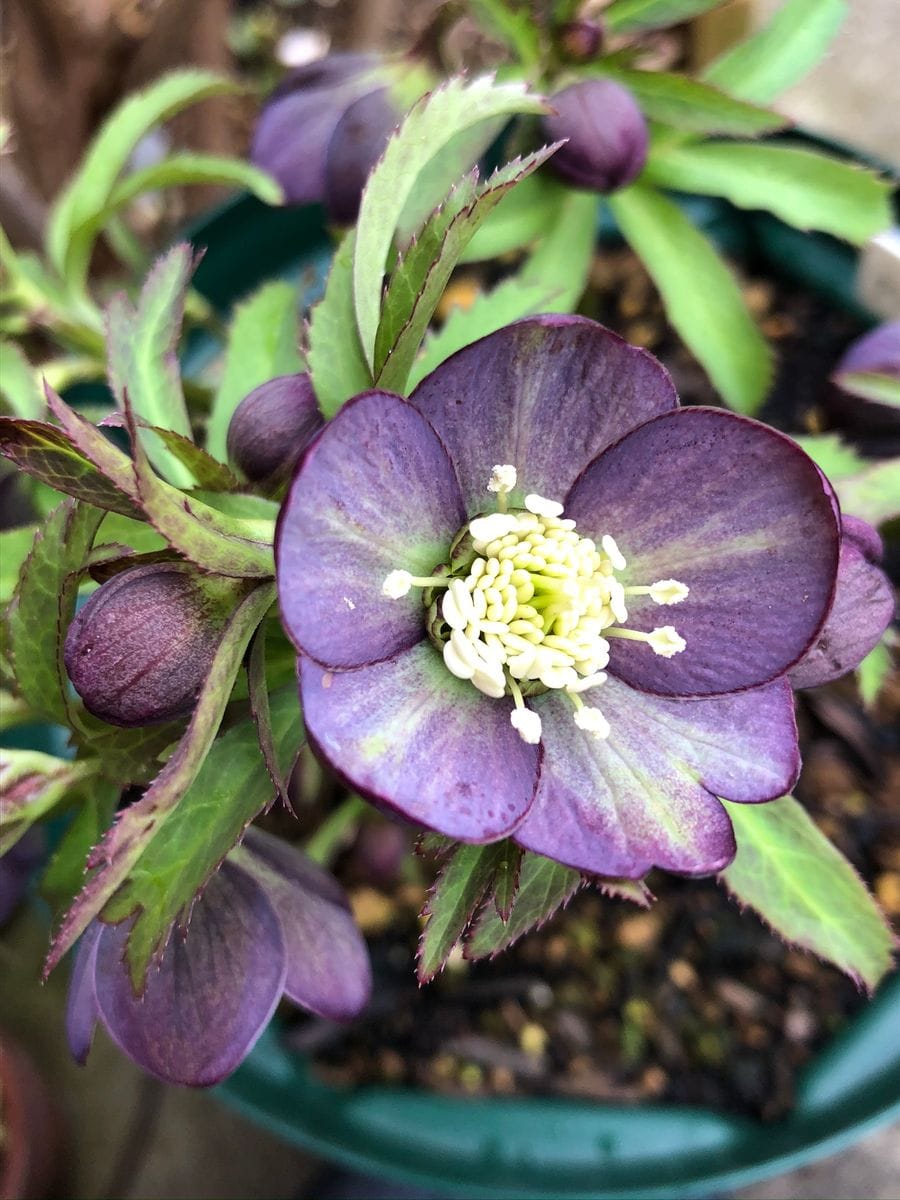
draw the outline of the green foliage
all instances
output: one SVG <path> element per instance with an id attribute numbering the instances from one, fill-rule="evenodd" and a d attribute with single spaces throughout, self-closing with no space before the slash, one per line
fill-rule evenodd
<path id="1" fill-rule="evenodd" d="M 633 93 L 647 117 L 681 131 L 706 134 L 721 134 L 739 137 L 754 137 L 783 128 L 787 123 L 786 118 L 769 110 L 731 97 L 706 83 L 678 74 L 638 70 L 601 63 L 597 66 L 588 68 L 586 73 L 610 78 L 625 86 Z"/>
<path id="2" fill-rule="evenodd" d="M 147 425 L 171 430 L 192 441 L 192 432 L 183 393 L 176 351 L 183 319 L 185 295 L 193 269 L 193 255 L 190 246 L 183 244 L 174 247 L 157 262 L 145 281 L 136 308 L 123 292 L 114 296 L 107 308 L 107 360 L 110 386 L 120 408 L 124 410 L 126 393 L 134 413 Z M 181 487 L 188 487 L 193 481 L 190 471 L 166 447 L 152 429 L 140 428 L 138 435 L 151 462 L 171 482 Z"/>
<path id="3" fill-rule="evenodd" d="M 0 339 L 0 394 L 12 414 L 21 418 L 41 418 L 46 407 L 42 390 L 36 372 L 20 349 L 14 343 Z"/>
<path id="4" fill-rule="evenodd" d="M 257 386 L 277 376 L 298 373 L 303 367 L 297 343 L 299 339 L 296 289 L 286 282 L 273 282 L 264 285 L 236 308 L 230 325 L 222 377 L 214 402 L 207 429 L 207 451 L 223 463 L 227 456 L 227 432 L 233 414 L 240 401 Z"/>
<path id="5" fill-rule="evenodd" d="M 840 373 L 834 377 L 834 381 L 846 392 L 863 399 L 900 409 L 900 378 L 885 373 L 857 371 Z"/>
<path id="6" fill-rule="evenodd" d="M 794 439 L 831 481 L 856 474 L 865 469 L 866 461 L 851 447 L 842 441 L 839 435 L 835 433 L 808 435 L 795 435 Z"/>
<path id="7" fill-rule="evenodd" d="M 90 788 L 84 788 L 78 809 L 52 855 L 41 879 L 40 891 L 55 913 L 61 913 L 81 888 L 85 872 L 85 862 L 90 852 L 99 841 L 112 820 L 119 794 L 119 788 L 104 781 L 94 779 Z"/>
<path id="8" fill-rule="evenodd" d="M 282 189 L 273 177 L 243 160 L 211 155 L 184 153 L 174 154 L 160 162 L 129 174 L 118 183 L 112 193 L 108 204 L 98 218 L 101 227 L 122 208 L 142 194 L 175 186 L 198 185 L 230 187 L 250 192 L 263 202 L 275 206 L 283 202 Z"/>
<path id="9" fill-rule="evenodd" d="M 308 338 L 309 343 L 308 358 L 313 385 L 320 409 L 326 418 L 333 417 L 348 398 L 372 386 L 372 375 L 362 350 L 357 330 L 353 298 L 353 263 L 356 234 L 352 229 L 345 236 L 336 251 L 328 278 L 324 297 L 312 310 Z"/>
<path id="10" fill-rule="evenodd" d="M 866 467 L 857 474 L 833 480 L 842 511 L 865 520 L 875 526 L 900 517 L 900 457 L 879 461 Z"/>
<path id="11" fill-rule="evenodd" d="M 570 190 L 548 172 L 540 172 L 527 177 L 505 196 L 477 230 L 460 257 L 460 263 L 478 262 L 497 258 L 526 247 L 539 240 L 557 220 L 560 209 Z"/>
<path id="12" fill-rule="evenodd" d="M 17 583 L 21 567 L 31 550 L 39 527 L 36 523 L 0 531 L 0 606 L 5 605 L 11 599 Z"/>
<path id="13" fill-rule="evenodd" d="M 724 142 L 659 146 L 653 152 L 643 179 L 677 190 L 724 197 L 740 208 L 768 210 L 786 223 L 805 230 L 819 230 L 859 245 L 891 225 L 890 185 L 862 167 L 814 151 L 792 147 Z"/>
<path id="14" fill-rule="evenodd" d="M 706 81 L 736 97 L 753 103 L 767 104 L 806 74 L 821 58 L 837 32 L 848 11 L 846 0 L 786 0 L 763 28 L 716 59 L 702 74 Z"/>
<path id="15" fill-rule="evenodd" d="M 92 771 L 91 763 L 76 763 L 36 751 L 1 748 L 0 753 L 0 783 L 4 800 L 0 822 L 0 856 L 6 854 L 33 824 L 47 815 L 63 801 L 67 799 L 76 785 L 88 778 Z"/>
<path id="16" fill-rule="evenodd" d="M 426 905 L 427 921 L 420 941 L 417 968 L 418 980 L 423 983 L 428 981 L 443 968 L 450 953 L 469 924 L 491 885 L 503 855 L 501 842 L 488 845 L 458 844 L 443 862 Z"/>
<path id="17" fill-rule="evenodd" d="M 519 885 L 507 922 L 503 921 L 495 907 L 484 906 L 467 939 L 463 955 L 469 959 L 478 959 L 495 955 L 512 944 L 527 932 L 542 925 L 567 903 L 584 882 L 580 872 L 563 866 L 550 859 L 527 851 L 522 858 L 519 876 Z"/>
<path id="18" fill-rule="evenodd" d="M 715 7 L 724 0 L 615 0 L 603 13 L 604 24 L 609 31 L 618 34 L 626 34 L 666 27 L 689 19 Z"/>
<path id="19" fill-rule="evenodd" d="M 851 865 L 825 837 L 794 798 L 787 796 L 765 804 L 726 804 L 736 835 L 738 850 L 733 863 L 722 873 L 721 878 L 738 901 L 753 908 L 787 941 L 808 949 L 835 965 L 871 991 L 891 967 L 894 939 L 885 919 Z"/>
<path id="20" fill-rule="evenodd" d="M 870 708 L 874 705 L 881 691 L 892 673 L 893 665 L 891 648 L 895 641 L 895 636 L 892 630 L 888 630 L 879 642 L 860 663 L 856 670 L 857 687 L 864 706 Z"/>
<path id="21" fill-rule="evenodd" d="M 638 183 L 607 198 L 622 233 L 647 268 L 663 298 L 669 320 L 703 366 L 729 406 L 737 412 L 752 415 L 757 412 L 766 395 L 772 376 L 772 353 L 748 313 L 735 278 L 711 245 L 674 203 L 646 184 Z"/>
<path id="22" fill-rule="evenodd" d="M 484 76 L 469 82 L 453 79 L 417 104 L 390 140 L 363 193 L 357 227 L 353 261 L 353 304 L 364 358 L 369 367 L 374 367 L 375 341 L 380 317 L 382 285 L 391 244 L 409 198 L 417 192 L 420 176 L 450 142 L 468 130 L 471 135 L 468 158 L 475 161 L 491 139 L 497 118 L 517 113 L 538 113 L 544 111 L 542 100 L 528 94 L 525 85 L 516 83 L 499 84 Z M 428 183 L 436 189 L 436 202 L 447 193 L 457 177 L 444 178 L 431 172 Z M 454 153 L 451 166 L 459 160 Z"/>

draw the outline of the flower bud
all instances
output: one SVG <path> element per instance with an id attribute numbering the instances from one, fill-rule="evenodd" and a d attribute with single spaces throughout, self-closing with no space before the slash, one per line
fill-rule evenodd
<path id="1" fill-rule="evenodd" d="M 390 99 L 388 88 L 382 88 L 359 97 L 349 106 L 340 118 L 330 142 L 326 161 L 325 184 L 325 201 L 330 216 L 337 224 L 348 225 L 356 221 L 363 189 L 371 171 L 379 159 L 391 134 L 400 121 L 400 114 Z"/>
<path id="2" fill-rule="evenodd" d="M 148 564 L 124 571 L 100 586 L 77 613 L 66 635 L 63 660 L 70 679 L 89 712 L 111 724 L 129 728 L 177 719 L 190 713 L 211 665 L 228 612 L 228 599 L 233 596 L 234 582 L 199 576 L 189 564 L 177 562 Z"/>
<path id="3" fill-rule="evenodd" d="M 559 46 L 570 60 L 577 62 L 587 62 L 599 56 L 604 37 L 604 31 L 601 23 L 593 20 L 580 19 L 571 21 L 562 26 L 559 32 Z"/>
<path id="4" fill-rule="evenodd" d="M 227 448 L 230 461 L 253 483 L 278 482 L 288 474 L 312 439 L 324 424 L 309 377 L 305 372 L 275 378 L 257 387 L 240 402 L 232 417 L 227 436 Z"/>
<path id="5" fill-rule="evenodd" d="M 543 118 L 544 135 L 548 141 L 569 140 L 550 160 L 550 167 L 575 186 L 608 194 L 632 182 L 642 171 L 647 157 L 648 133 L 645 119 L 637 103 L 629 91 L 613 81 L 597 79 L 574 84 L 553 96 L 550 101 L 556 113 Z"/>
<path id="6" fill-rule="evenodd" d="M 900 321 L 893 321 L 879 326 L 851 343 L 842 356 L 832 376 L 833 388 L 825 394 L 823 405 L 836 427 L 881 440 L 873 446 L 875 453 L 889 455 L 895 452 L 900 431 L 900 410 L 887 399 L 892 381 L 900 381 Z"/>

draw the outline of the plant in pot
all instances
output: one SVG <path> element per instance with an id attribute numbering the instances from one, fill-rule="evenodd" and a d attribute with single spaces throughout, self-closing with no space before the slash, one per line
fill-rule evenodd
<path id="1" fill-rule="evenodd" d="M 79 940 L 68 1019 L 73 1049 L 85 1055 L 98 1019 L 134 1060 L 167 1080 L 207 1085 L 228 1074 L 247 1054 L 283 995 L 312 1012 L 343 1019 L 363 1009 L 370 989 L 369 961 L 339 886 L 320 865 L 370 802 L 428 835 L 423 848 L 438 859 L 419 960 L 423 978 L 441 968 L 460 941 L 470 958 L 492 954 L 547 918 L 584 884 L 646 904 L 651 866 L 689 875 L 720 873 L 734 892 L 784 933 L 874 986 L 889 967 L 893 938 L 863 885 L 788 794 L 799 771 L 791 682 L 807 687 L 853 669 L 877 643 L 892 612 L 872 530 L 840 513 L 832 490 L 810 458 L 782 433 L 719 408 L 679 408 L 670 379 L 654 359 L 588 319 L 553 312 L 525 274 L 544 250 L 539 282 L 574 289 L 552 234 L 501 287 L 525 307 L 497 320 L 498 303 L 480 306 L 429 337 L 433 313 L 468 244 L 553 154 L 553 143 L 513 160 L 482 181 L 457 166 L 478 159 L 510 115 L 547 116 L 546 104 L 522 84 L 452 80 L 419 104 L 395 134 L 366 186 L 356 227 L 340 242 L 300 360 L 293 334 L 295 295 L 285 284 L 269 285 L 235 317 L 221 386 L 208 415 L 186 410 L 175 350 L 193 255 L 178 245 L 155 266 L 135 304 L 116 296 L 107 307 L 106 357 L 118 414 L 101 429 L 47 390 L 52 423 L 30 415 L 3 420 L 3 451 L 26 472 L 66 495 L 34 537 L 8 611 L 8 677 L 18 709 L 69 727 L 75 759 L 8 755 L 7 841 L 66 809 L 73 814 L 49 870 L 78 892 L 58 922 L 48 967 Z M 301 853 L 270 806 L 276 797 L 317 826 Z M 292 768 L 305 738 L 329 774 Z M 707 1155 L 722 1142 L 713 1121 L 693 1128 Z M 591 1171 L 613 1152 L 591 1138 Z M 75 616 L 77 592 L 99 584 Z M 302 717 L 294 677 L 298 650 Z"/>

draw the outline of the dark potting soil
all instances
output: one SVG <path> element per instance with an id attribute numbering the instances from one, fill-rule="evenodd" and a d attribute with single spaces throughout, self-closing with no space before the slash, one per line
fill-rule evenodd
<path id="1" fill-rule="evenodd" d="M 339 1087 L 373 1083 L 418 1086 L 458 1095 L 556 1095 L 616 1102 L 681 1102 L 775 1120 L 791 1108 L 799 1070 L 867 1000 L 840 971 L 780 941 L 751 912 L 742 912 L 715 880 L 683 880 L 655 871 L 647 881 L 657 901 L 646 911 L 586 888 L 555 918 L 495 959 L 470 964 L 454 954 L 443 973 L 426 987 L 416 986 L 414 956 L 431 865 L 407 854 L 393 879 L 389 851 L 380 883 L 373 887 L 372 826 L 361 866 L 361 845 L 349 848 L 337 865 L 371 949 L 377 983 L 370 1009 L 350 1027 L 299 1016 L 284 1033 L 291 1046 L 312 1056 L 317 1075 Z M 894 675 L 871 712 L 864 711 L 850 679 L 802 694 L 797 708 L 805 768 L 795 794 L 870 885 L 891 919 L 900 927 L 900 680 Z M 744 295 L 776 350 L 778 369 L 763 418 L 786 431 L 817 432 L 829 427 L 822 401 L 829 374 L 844 345 L 861 331 L 859 324 L 804 293 L 748 278 Z M 685 403 L 720 403 L 705 376 L 668 326 L 649 280 L 633 256 L 623 249 L 598 257 L 587 312 L 655 353 L 669 368 Z"/>

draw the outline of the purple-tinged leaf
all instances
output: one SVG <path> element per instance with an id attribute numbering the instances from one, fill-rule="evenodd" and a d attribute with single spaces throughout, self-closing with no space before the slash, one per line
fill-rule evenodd
<path id="1" fill-rule="evenodd" d="M 648 908 L 655 898 L 643 879 L 625 879 L 605 877 L 596 877 L 593 881 L 600 889 L 604 895 L 629 901 L 643 908 Z"/>
<path id="2" fill-rule="evenodd" d="M 121 489 L 104 476 L 90 460 L 73 443 L 66 433 L 55 426 L 41 421 L 0 418 L 0 452 L 22 470 L 58 491 L 97 507 L 132 517 L 138 513 L 136 506 Z"/>
<path id="3" fill-rule="evenodd" d="M 494 906 L 486 905 L 475 922 L 465 941 L 464 958 L 471 959 L 493 957 L 511 945 L 526 933 L 545 924 L 577 892 L 584 882 L 581 873 L 536 854 L 526 852 L 522 859 L 518 888 L 507 922 L 503 921 Z"/>
<path id="4" fill-rule="evenodd" d="M 10 656 L 19 692 L 37 715 L 64 724 L 71 724 L 71 703 L 62 656 L 64 639 L 75 609 L 79 573 L 104 513 L 99 509 L 67 499 L 55 508 L 35 536 L 33 548 L 23 564 L 16 590 L 7 612 Z"/>
<path id="5" fill-rule="evenodd" d="M 254 636 L 247 665 L 248 688 L 251 713 L 256 728 L 260 751 L 274 789 L 273 799 L 280 799 L 288 811 L 294 813 L 288 793 L 288 783 L 289 773 L 284 773 L 278 760 L 272 725 L 266 676 L 265 643 L 266 634 L 265 627 L 261 626 Z"/>
<path id="6" fill-rule="evenodd" d="M 493 901 L 498 915 L 504 923 L 508 921 L 519 885 L 520 870 L 524 851 L 512 841 L 508 839 L 499 844 L 498 859 L 491 888 Z"/>
<path id="7" fill-rule="evenodd" d="M 70 795 L 73 789 L 96 771 L 96 764 L 88 762 L 77 763 L 35 751 L 4 748 L 0 750 L 0 792 L 4 798 L 0 819 L 0 856 L 5 855 L 35 822 L 42 819 Z"/>
<path id="8" fill-rule="evenodd" d="M 40 881 L 40 894 L 50 905 L 54 913 L 61 915 L 74 899 L 84 882 L 85 863 L 93 847 L 97 844 L 112 821 L 121 788 L 100 778 L 92 778 L 90 787 L 81 789 L 77 810 L 52 854 Z"/>
<path id="9" fill-rule="evenodd" d="M 45 393 L 50 411 L 77 450 L 124 496 L 132 502 L 133 507 L 123 511 L 126 516 L 134 516 L 134 508 L 140 510 L 141 506 L 132 460 L 111 442 L 100 429 L 63 402 L 63 401 L 45 381 Z"/>
<path id="10" fill-rule="evenodd" d="M 503 842 L 483 846 L 460 844 L 442 865 L 423 911 L 427 918 L 418 949 L 417 975 L 420 983 L 427 983 L 443 968 L 452 950 L 468 926 L 491 885 L 498 866 L 504 856 Z"/>
<path id="11" fill-rule="evenodd" d="M 177 432 L 140 422 L 140 427 L 154 434 L 163 444 L 171 456 L 186 468 L 197 487 L 216 492 L 231 492 L 240 490 L 241 483 L 226 464 L 220 462 L 190 440 Z"/>
<path id="12" fill-rule="evenodd" d="M 753 806 L 726 804 L 735 829 L 738 849 L 734 861 L 721 874 L 722 881 L 739 903 L 752 908 L 786 941 L 800 946 L 831 962 L 871 993 L 890 968 L 897 943 L 885 918 L 853 867 L 816 826 L 801 805 L 790 795 L 766 804 Z"/>
<path id="13" fill-rule="evenodd" d="M 158 773 L 168 754 L 179 742 L 184 732 L 185 722 L 172 722 L 167 724 L 126 729 L 114 727 L 84 711 L 78 713 L 79 728 L 74 735 L 75 743 L 80 749 L 96 758 L 99 771 L 104 778 L 120 786 L 149 784 Z"/>
<path id="14" fill-rule="evenodd" d="M 46 973 L 52 969 L 127 878 L 152 839 L 156 837 L 201 770 L 220 724 L 234 680 L 250 640 L 274 600 L 274 585 L 263 585 L 250 593 L 237 609 L 225 630 L 187 730 L 177 749 L 141 799 L 122 812 L 95 851 L 88 865 L 95 870 L 61 924 L 47 960 Z"/>

